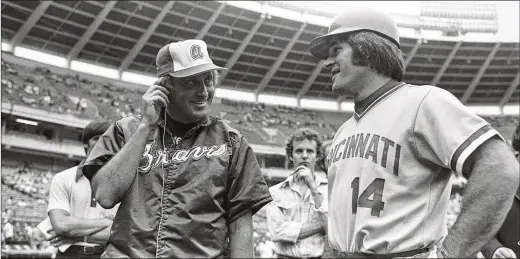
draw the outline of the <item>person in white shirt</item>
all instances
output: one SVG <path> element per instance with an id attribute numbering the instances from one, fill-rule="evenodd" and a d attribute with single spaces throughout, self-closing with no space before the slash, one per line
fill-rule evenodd
<path id="1" fill-rule="evenodd" d="M 321 141 L 318 133 L 310 129 L 302 129 L 292 134 L 286 146 L 286 152 L 294 171 L 287 179 L 269 188 L 273 201 L 266 206 L 268 230 L 275 245 L 275 251 L 278 258 L 321 258 L 325 245 L 325 231 L 327 224 L 328 211 L 327 200 L 327 180 L 315 174 L 316 163 L 322 156 Z"/>
<path id="2" fill-rule="evenodd" d="M 264 237 L 263 235 L 262 240 L 258 245 L 257 250 L 259 253 L 261 258 L 276 258 L 275 250 L 276 248 L 275 244 L 271 241 L 265 236 Z M 270 233 L 266 233 L 266 235 L 268 234 Z"/>
<path id="3" fill-rule="evenodd" d="M 96 258 L 100 257 L 105 248 L 105 244 L 110 236 L 110 229 L 112 225 L 112 219 L 117 211 L 118 205 L 109 210 L 104 209 L 97 203 L 94 193 L 91 188 L 89 180 L 84 176 L 81 169 L 84 162 L 83 160 L 79 165 L 65 170 L 55 175 L 51 183 L 49 194 L 48 214 L 52 225 L 52 230 L 48 231 L 50 234 L 47 239 L 53 246 L 61 248 L 56 254 L 56 258 L 84 257 Z M 87 156 L 101 135 L 110 127 L 111 123 L 107 121 L 95 121 L 88 124 L 83 131 L 82 141 L 84 145 Z M 62 247 L 67 250 L 62 251 Z M 70 246 L 61 246 L 67 244 Z"/>
<path id="4" fill-rule="evenodd" d="M 14 237 L 14 228 L 12 224 L 11 225 L 11 220 L 10 218 L 6 218 L 5 221 L 5 223 L 2 230 L 3 233 L 5 238 L 6 244 L 10 244 Z"/>

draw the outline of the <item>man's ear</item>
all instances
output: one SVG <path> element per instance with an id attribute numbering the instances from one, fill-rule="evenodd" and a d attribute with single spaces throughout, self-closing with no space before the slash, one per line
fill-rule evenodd
<path id="1" fill-rule="evenodd" d="M 154 84 L 162 86 L 167 88 L 171 91 L 172 86 L 170 85 L 168 85 L 168 81 L 171 79 L 173 83 L 174 79 L 170 76 L 168 74 L 157 79 Z"/>

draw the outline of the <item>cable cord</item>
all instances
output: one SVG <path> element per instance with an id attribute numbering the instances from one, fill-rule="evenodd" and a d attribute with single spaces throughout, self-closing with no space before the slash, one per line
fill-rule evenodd
<path id="1" fill-rule="evenodd" d="M 164 187 L 165 183 L 164 166 L 164 163 L 163 164 L 161 160 L 161 163 L 162 185 L 160 202 L 161 210 L 161 216 L 158 228 L 157 236 L 156 251 L 156 258 L 158 258 L 159 250 L 159 233 L 160 233 L 163 221 L 163 216 L 164 212 L 163 205 Z M 166 151 L 165 138 L 166 130 L 165 132 L 166 126 L 166 110 L 165 108 L 164 114 L 164 118 L 163 133 L 162 137 L 163 153 L 166 157 Z"/>

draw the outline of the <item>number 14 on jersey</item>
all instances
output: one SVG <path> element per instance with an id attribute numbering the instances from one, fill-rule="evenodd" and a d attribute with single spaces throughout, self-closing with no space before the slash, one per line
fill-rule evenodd
<path id="1" fill-rule="evenodd" d="M 380 213 L 384 208 L 384 202 L 382 202 L 385 179 L 377 178 L 359 195 L 359 177 L 356 177 L 351 184 L 351 188 L 353 189 L 352 196 L 352 213 L 357 215 L 357 208 L 360 207 L 367 208 L 371 208 L 371 215 L 380 217 Z M 368 198 L 373 195 L 372 199 Z"/>

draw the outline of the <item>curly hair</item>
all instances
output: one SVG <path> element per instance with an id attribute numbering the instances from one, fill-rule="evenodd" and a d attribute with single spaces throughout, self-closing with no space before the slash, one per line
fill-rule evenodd
<path id="1" fill-rule="evenodd" d="M 92 138 L 100 136 L 106 132 L 112 125 L 113 123 L 109 121 L 105 120 L 94 120 L 87 124 L 82 133 L 81 141 L 82 141 L 84 149 L 86 153 L 88 152 L 88 148 L 87 147 L 89 142 Z"/>
<path id="2" fill-rule="evenodd" d="M 516 151 L 520 151 L 520 124 L 518 125 L 517 125 L 516 129 L 513 134 L 512 139 L 512 145 L 514 150 Z"/>
<path id="3" fill-rule="evenodd" d="M 105 120 L 95 120 L 87 124 L 83 131 L 81 140 L 84 145 L 87 145 L 91 138 L 104 134 L 106 130 L 107 131 L 112 124 L 112 122 Z"/>
<path id="4" fill-rule="evenodd" d="M 293 167 L 292 154 L 294 147 L 294 141 L 301 141 L 307 139 L 312 141 L 313 139 L 316 143 L 317 161 L 319 161 L 322 157 L 322 142 L 320 138 L 319 133 L 311 129 L 307 128 L 302 128 L 291 135 L 286 142 L 286 149 L 285 147 L 287 157 L 289 160 L 289 166 Z"/>
<path id="5" fill-rule="evenodd" d="M 361 31 L 353 33 L 346 33 L 332 37 L 332 40 L 338 42 L 345 42 L 351 46 L 352 50 L 352 65 L 365 66 L 370 68 L 380 74 L 391 78 L 397 81 L 402 81 L 405 73 L 405 64 L 402 52 L 396 45 L 388 39 L 373 32 L 369 31 Z"/>

